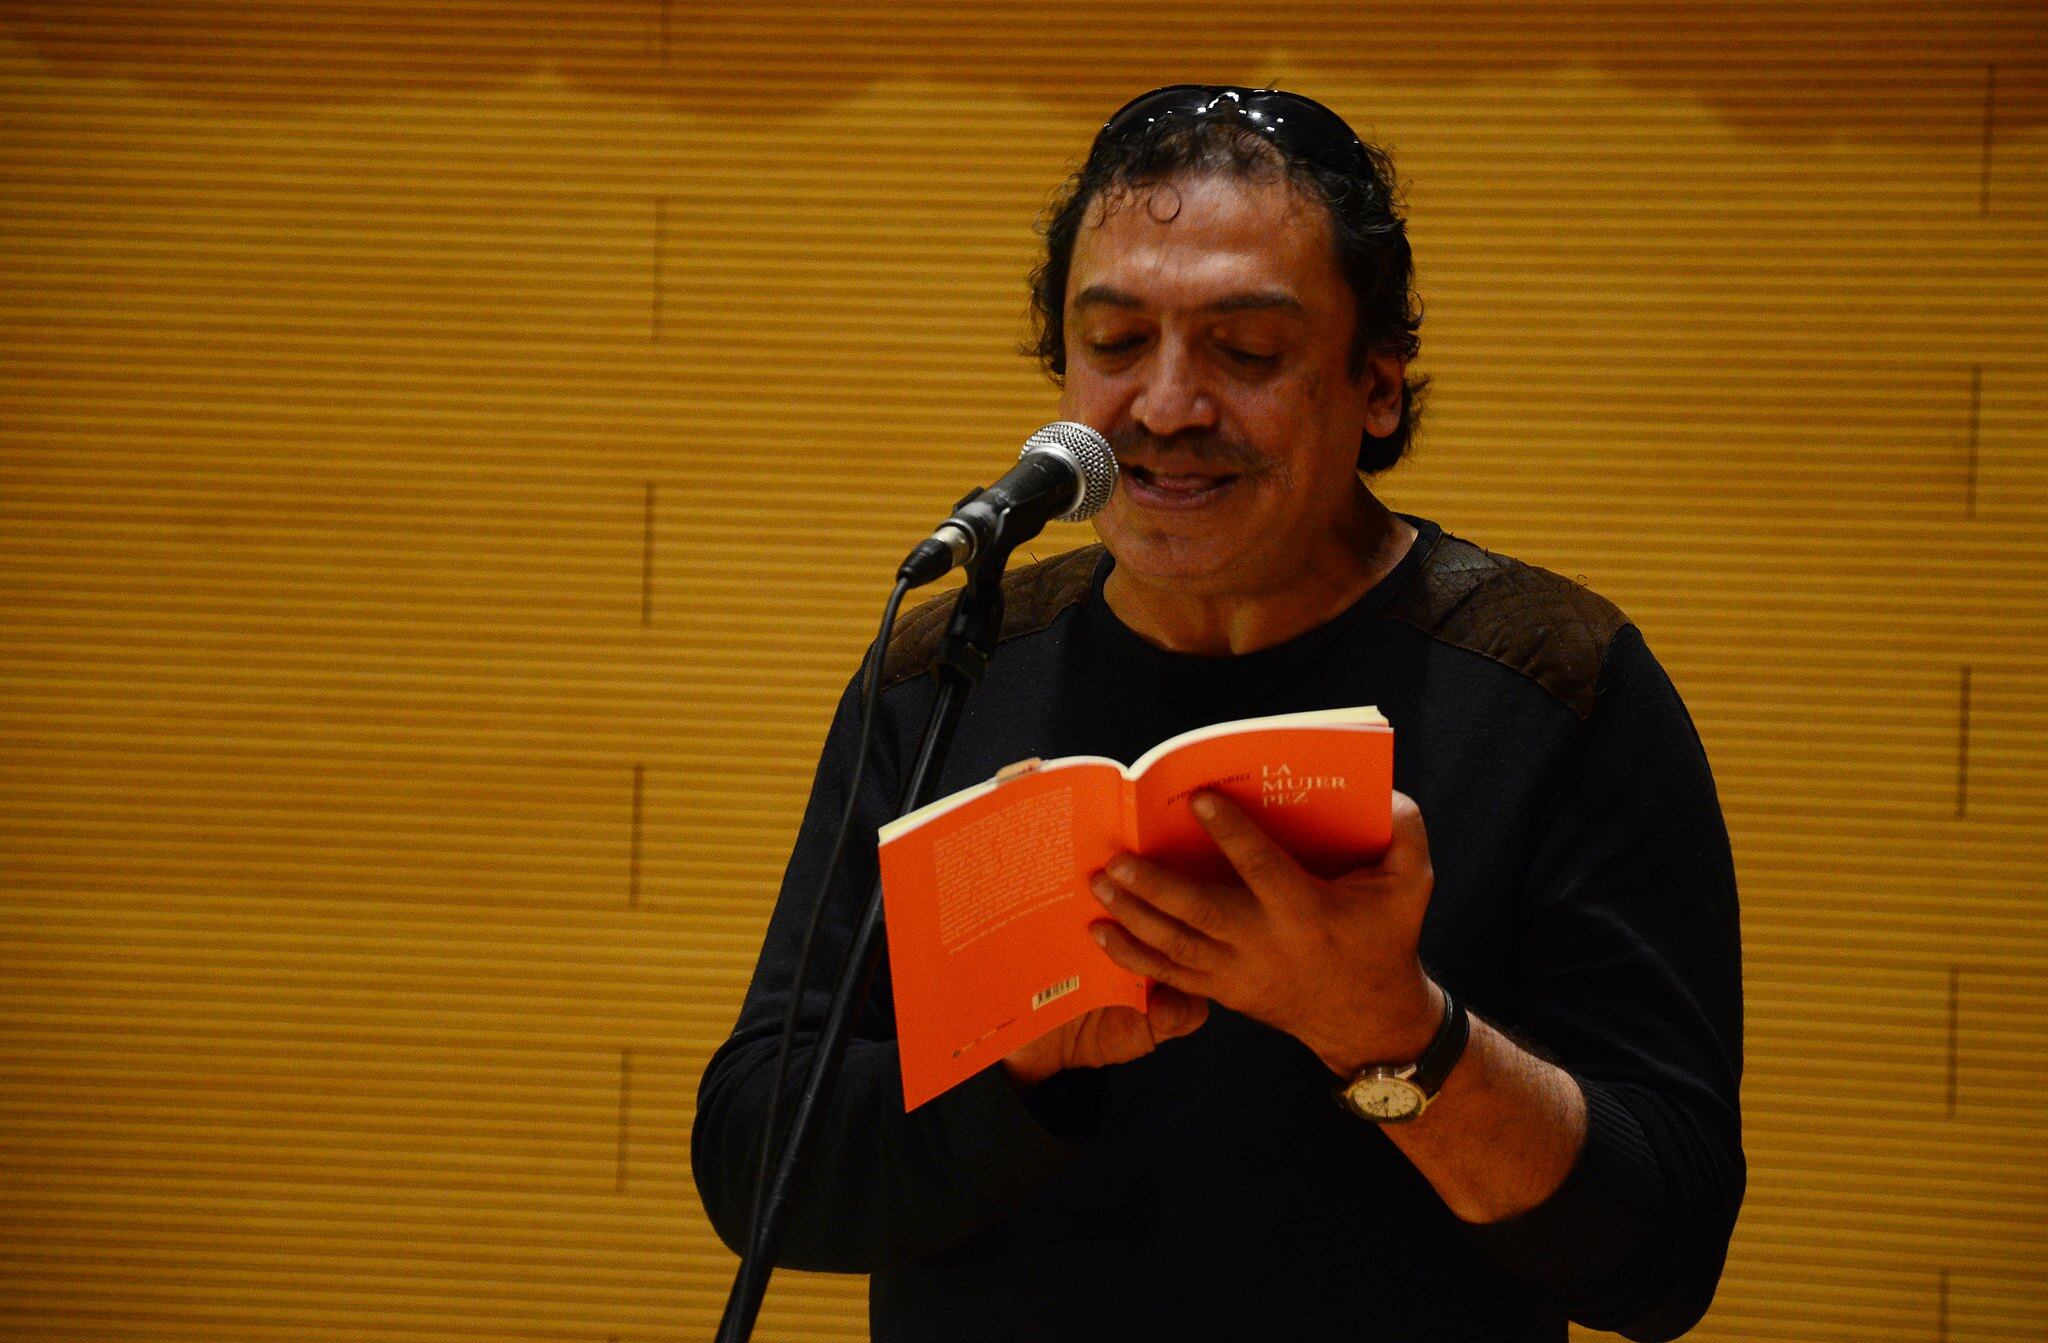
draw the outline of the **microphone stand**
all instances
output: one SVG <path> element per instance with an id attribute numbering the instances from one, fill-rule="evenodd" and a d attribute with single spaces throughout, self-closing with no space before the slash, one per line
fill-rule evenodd
<path id="1" fill-rule="evenodd" d="M 716 1337 L 718 1343 L 747 1343 L 760 1310 L 793 1194 L 794 1180 L 836 1080 L 859 1013 L 884 954 L 882 889 L 879 877 L 871 888 L 782 1144 L 775 1160 L 747 1252 L 742 1257 Z M 1003 617 L 1002 575 L 1015 541 L 988 547 L 967 566 L 967 578 L 932 663 L 939 684 L 910 773 L 899 798 L 898 816 L 931 802 L 967 695 L 977 685 L 995 648 Z"/>

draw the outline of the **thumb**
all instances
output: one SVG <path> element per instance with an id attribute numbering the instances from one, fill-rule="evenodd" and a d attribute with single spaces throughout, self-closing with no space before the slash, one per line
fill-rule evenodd
<path id="1" fill-rule="evenodd" d="M 1154 983 L 1149 993 L 1146 1016 L 1155 1044 L 1192 1033 L 1206 1021 L 1210 1004 L 1207 999 L 1188 994 L 1160 983 Z"/>
<path id="2" fill-rule="evenodd" d="M 1419 806 L 1407 795 L 1395 790 L 1392 796 L 1392 841 L 1381 861 L 1386 869 L 1428 871 L 1431 866 L 1428 835 Z"/>

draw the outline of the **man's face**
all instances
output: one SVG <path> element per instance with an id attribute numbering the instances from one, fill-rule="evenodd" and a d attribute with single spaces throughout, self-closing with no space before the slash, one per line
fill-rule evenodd
<path id="1" fill-rule="evenodd" d="M 1398 424 L 1401 362 L 1381 356 L 1355 381 L 1348 367 L 1356 303 L 1335 261 L 1326 211 L 1285 183 L 1200 175 L 1135 189 L 1091 210 L 1074 247 L 1066 297 L 1064 417 L 1092 425 L 1110 437 L 1122 469 L 1114 496 L 1094 524 L 1128 578 L 1198 596 L 1249 595 L 1281 589 L 1345 540 L 1344 523 L 1357 515 L 1355 461 L 1362 431 L 1389 434 Z"/>

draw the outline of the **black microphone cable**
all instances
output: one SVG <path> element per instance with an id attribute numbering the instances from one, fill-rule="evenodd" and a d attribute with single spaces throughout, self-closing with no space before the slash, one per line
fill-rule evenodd
<path id="1" fill-rule="evenodd" d="M 1007 487 L 1012 477 L 1057 480 L 1043 464 L 1018 471 L 962 504 L 965 512 L 985 493 L 989 501 L 943 525 L 941 532 L 915 549 L 900 570 L 864 665 L 865 682 L 856 755 L 846 802 L 801 945 L 776 1054 L 776 1068 L 763 1127 L 763 1138 L 748 1218 L 747 1255 L 759 1250 L 760 1223 L 772 1165 L 783 1138 L 778 1132 L 802 1003 L 833 883 L 849 838 L 870 753 L 888 647 L 901 603 L 911 587 L 928 583 L 991 539 L 974 533 L 1003 526 L 1002 515 L 1012 504 Z M 1072 474 L 1074 490 L 1063 513 L 1038 498 L 1030 501 L 1043 515 L 1030 517 L 1020 540 L 1036 533 L 1052 515 L 1078 521 L 1093 517 L 1106 504 L 1116 478 L 1116 463 L 1108 442 L 1092 427 L 1061 421 L 1041 429 L 1028 440 L 1020 457 L 1021 468 L 1036 454 L 1056 453 Z M 942 542 L 948 527 L 956 534 Z"/>
<path id="2" fill-rule="evenodd" d="M 748 1221 L 747 1243 L 750 1254 L 757 1246 L 760 1219 L 773 1157 L 781 1146 L 777 1128 L 805 989 L 833 883 L 851 831 L 870 752 L 888 646 L 899 609 L 913 582 L 906 576 L 896 582 L 882 615 L 880 629 L 864 663 L 863 705 L 854 767 L 848 786 L 848 795 L 800 949 L 776 1056 L 776 1070 L 765 1119 L 762 1145 Z"/>

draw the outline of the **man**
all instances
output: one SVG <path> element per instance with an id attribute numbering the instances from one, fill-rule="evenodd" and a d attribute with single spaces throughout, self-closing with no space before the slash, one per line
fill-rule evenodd
<path id="1" fill-rule="evenodd" d="M 1377 703 L 1396 729 L 1396 840 L 1382 861 L 1330 883 L 1310 876 L 1220 797 L 1196 805 L 1241 881 L 1204 887 L 1127 856 L 1096 879 L 1105 953 L 1157 982 L 1147 1013 L 1114 1008 L 1085 1016 L 909 1115 L 903 1114 L 886 979 L 876 988 L 800 1191 L 783 1262 L 869 1274 L 877 1339 L 1564 1339 L 1567 1318 L 1647 1339 L 1681 1334 L 1710 1303 L 1741 1196 L 1739 960 L 1732 861 L 1704 755 L 1677 696 L 1627 619 L 1594 594 L 1386 510 L 1360 475 L 1391 466 L 1407 443 L 1420 386 L 1406 378 L 1419 320 L 1389 164 L 1318 103 L 1273 91 L 1177 86 L 1141 97 L 1108 122 L 1051 222 L 1036 286 L 1042 357 L 1063 386 L 1062 414 L 1106 432 L 1123 468 L 1094 546 L 1011 574 L 1004 641 L 960 728 L 941 793 L 1028 756 L 1136 755 L 1205 722 L 1299 710 Z M 858 714 L 854 687 L 842 701 L 747 1005 L 700 1087 L 694 1166 L 708 1211 L 729 1245 L 743 1241 L 759 1132 L 796 946 L 845 795 Z M 907 618 L 889 653 L 875 755 L 858 808 L 862 836 L 886 819 L 932 687 L 920 674 L 944 615 L 931 605 Z M 870 842 L 837 881 L 821 954 L 837 965 L 875 866 Z"/>

